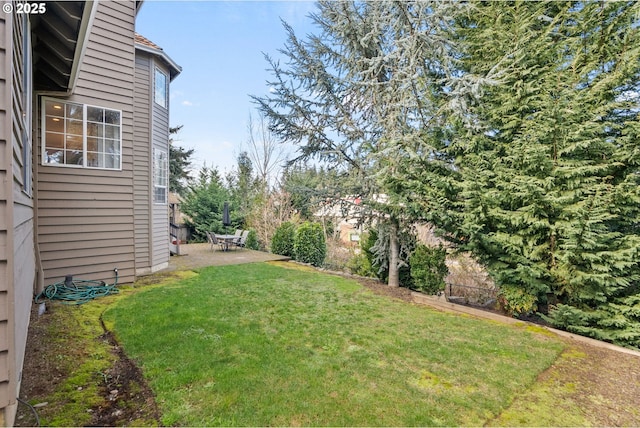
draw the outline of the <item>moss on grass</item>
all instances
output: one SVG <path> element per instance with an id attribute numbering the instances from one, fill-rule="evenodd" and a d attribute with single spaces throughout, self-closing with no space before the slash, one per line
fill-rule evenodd
<path id="1" fill-rule="evenodd" d="M 102 388 L 105 383 L 109 369 L 113 367 L 118 357 L 113 353 L 111 344 L 105 339 L 101 316 L 105 309 L 116 301 L 147 288 L 162 286 L 196 276 L 196 272 L 182 271 L 146 276 L 134 284 L 119 286 L 120 293 L 95 300 L 82 305 L 68 305 L 55 301 L 47 302 L 47 313 L 43 316 L 48 317 L 45 332 L 47 343 L 43 345 L 41 357 L 53 360 L 49 362 L 55 372 L 55 376 L 60 378 L 55 390 L 46 396 L 31 397 L 28 402 L 33 405 L 47 402 L 46 406 L 39 407 L 38 412 L 42 426 L 84 426 L 92 424 L 95 409 L 107 404 Z M 132 426 L 156 426 L 158 421 L 140 419 L 132 422 Z"/>
<path id="2" fill-rule="evenodd" d="M 92 419 L 92 409 L 104 402 L 100 389 L 102 374 L 115 362 L 115 356 L 111 353 L 109 344 L 99 339 L 103 332 L 99 322 L 100 308 L 96 305 L 91 303 L 79 306 L 70 306 L 55 302 L 51 302 L 47 316 L 52 317 L 49 326 L 51 345 L 58 369 L 64 374 L 64 378 L 51 396 L 31 400 L 35 402 L 49 402 L 47 406 L 41 408 L 39 412 L 42 426 L 77 426 L 90 424 Z"/>
<path id="3" fill-rule="evenodd" d="M 558 370 L 542 374 L 536 383 L 528 390 L 517 396 L 513 403 L 495 419 L 490 421 L 486 426 L 592 426 L 591 422 L 583 410 L 581 404 L 574 398 L 578 390 L 578 386 L 573 382 L 564 382 Z M 576 359 L 581 359 L 587 356 L 581 352 L 570 348 L 563 352 L 554 365 L 559 366 Z"/>

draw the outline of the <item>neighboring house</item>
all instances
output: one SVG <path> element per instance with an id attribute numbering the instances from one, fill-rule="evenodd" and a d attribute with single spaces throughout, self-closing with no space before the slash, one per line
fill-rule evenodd
<path id="1" fill-rule="evenodd" d="M 178 241 L 184 243 L 188 242 L 191 237 L 190 234 L 190 228 L 187 226 L 186 221 L 188 217 L 181 211 L 181 205 L 183 201 L 179 194 L 170 191 L 169 196 L 169 214 L 170 224 L 177 229 L 176 236 Z"/>
<path id="2" fill-rule="evenodd" d="M 168 84 L 181 70 L 158 46 L 135 34 L 135 18 L 141 1 L 63 1 L 36 3 L 38 13 L 25 13 L 27 3 L 11 2 L 13 13 L 0 13 L 0 425 L 13 425 L 19 392 L 27 333 L 34 294 L 68 274 L 81 278 L 114 281 L 114 268 L 118 268 L 120 282 L 132 282 L 137 276 L 166 267 L 169 258 L 168 219 Z"/>
<path id="3" fill-rule="evenodd" d="M 358 196 L 346 196 L 336 200 L 328 200 L 322 204 L 314 213 L 314 217 L 323 222 L 328 221 L 333 222 L 334 232 L 335 236 L 345 245 L 354 246 L 358 246 L 362 234 L 370 223 L 379 215 L 367 205 L 362 203 L 362 198 Z M 375 194 L 372 199 L 377 203 L 386 203 L 388 199 L 387 195 L 381 194 Z"/>
<path id="4" fill-rule="evenodd" d="M 323 222 L 328 222 L 332 223 L 335 237 L 339 239 L 344 245 L 355 246 L 360 242 L 360 236 L 364 230 L 364 225 L 365 221 L 364 210 L 361 204 L 361 199 L 356 197 L 346 197 L 336 201 L 328 201 L 321 205 L 319 209 L 314 212 L 314 217 Z"/>

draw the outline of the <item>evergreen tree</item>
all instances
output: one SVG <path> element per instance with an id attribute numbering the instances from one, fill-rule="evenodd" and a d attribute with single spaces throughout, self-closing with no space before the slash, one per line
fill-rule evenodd
<path id="1" fill-rule="evenodd" d="M 449 13 L 455 9 L 453 5 L 436 2 L 337 2 L 321 1 L 312 19 L 320 30 L 319 35 L 310 35 L 304 40 L 298 38 L 287 24 L 288 40 L 282 52 L 286 58 L 286 67 L 267 57 L 275 79 L 270 83 L 273 93 L 267 97 L 255 99 L 264 115 L 270 119 L 272 131 L 283 140 L 298 145 L 298 160 L 325 161 L 340 178 L 341 188 L 339 197 L 360 196 L 363 206 L 369 206 L 371 213 L 378 213 L 378 221 L 389 221 L 389 284 L 397 287 L 400 250 L 398 231 L 409 219 L 403 207 L 392 194 L 384 203 L 379 203 L 379 194 L 390 194 L 392 190 L 385 185 L 384 176 L 399 168 L 390 152 L 400 147 L 395 141 L 413 141 L 415 134 L 444 113 L 436 111 L 437 105 L 431 102 L 431 93 L 423 88 L 439 88 L 443 70 L 450 64 L 448 41 L 440 34 L 450 21 Z"/>
<path id="2" fill-rule="evenodd" d="M 398 193 L 419 195 L 415 199 L 450 240 L 456 241 L 484 261 L 507 300 L 511 297 L 531 303 L 527 306 L 511 305 L 527 313 L 546 303 L 552 304 L 550 319 L 562 328 L 621 344 L 637 346 L 640 340 L 639 269 L 640 237 L 638 227 L 640 216 L 638 126 L 640 50 L 638 13 L 640 5 L 635 2 L 598 3 L 538 2 L 476 2 L 468 15 L 458 17 L 457 46 L 461 54 L 460 73 L 464 76 L 481 76 L 484 81 L 465 114 L 452 120 L 453 140 L 444 150 L 455 161 L 452 174 L 433 175 L 421 170 L 408 158 L 403 159 L 407 173 L 393 177 Z M 425 189 L 421 183 L 439 183 L 446 184 Z"/>
<path id="3" fill-rule="evenodd" d="M 285 48 L 286 66 L 270 60 L 274 76 L 272 96 L 256 99 L 278 137 L 298 145 L 300 159 L 323 160 L 344 175 L 342 194 L 362 195 L 365 203 L 388 219 L 390 282 L 397 273 L 399 246 L 396 238 L 403 222 L 419 219 L 430 220 L 444 237 L 483 260 L 502 292 L 502 298 L 519 312 L 530 312 L 544 304 L 551 304 L 550 320 L 567 329 L 629 346 L 638 346 L 640 335 L 640 190 L 639 110 L 640 2 L 469 2 L 462 4 L 419 2 L 320 2 L 318 12 L 311 16 L 322 32 L 301 41 L 288 26 L 289 38 Z M 376 205 L 375 194 L 387 193 L 388 202 Z"/>
<path id="4" fill-rule="evenodd" d="M 231 199 L 235 208 L 235 214 L 237 223 L 243 225 L 252 208 L 258 200 L 259 184 L 254 176 L 254 171 L 252 162 L 247 152 L 241 152 L 237 158 L 237 169 L 227 176 L 227 181 Z"/>
<path id="5" fill-rule="evenodd" d="M 169 141 L 169 185 L 170 191 L 183 196 L 191 179 L 189 175 L 189 170 L 191 167 L 191 157 L 194 153 L 194 149 L 185 149 L 174 144 L 175 142 L 172 136 Z M 181 125 L 169 129 L 170 135 L 175 135 L 184 127 Z"/>
<path id="6" fill-rule="evenodd" d="M 305 163 L 298 162 L 298 163 L 288 165 L 283 171 L 280 181 L 280 186 L 283 191 L 290 195 L 291 203 L 297 214 L 304 220 L 314 221 L 314 214 L 329 201 L 333 202 L 338 201 L 343 197 L 344 184 L 340 181 L 344 179 L 344 174 L 339 174 L 325 169 L 324 167 L 310 166 Z"/>
<path id="7" fill-rule="evenodd" d="M 217 169 L 204 166 L 199 172 L 199 175 L 196 181 L 190 185 L 188 190 L 185 195 L 181 208 L 187 219 L 186 224 L 192 228 L 194 239 L 201 241 L 206 241 L 206 236 L 205 232 L 224 233 L 225 229 L 223 225 L 223 211 L 224 203 L 230 200 L 230 192 L 224 185 L 223 181 Z M 233 227 L 238 225 L 237 217 L 234 211 L 231 211 L 231 218 Z"/>

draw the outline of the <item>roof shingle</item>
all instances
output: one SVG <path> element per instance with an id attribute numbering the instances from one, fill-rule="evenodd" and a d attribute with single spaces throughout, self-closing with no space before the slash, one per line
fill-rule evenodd
<path id="1" fill-rule="evenodd" d="M 137 33 L 135 33 L 134 42 L 149 47 L 160 50 L 162 50 L 163 49 L 145 37 Z"/>

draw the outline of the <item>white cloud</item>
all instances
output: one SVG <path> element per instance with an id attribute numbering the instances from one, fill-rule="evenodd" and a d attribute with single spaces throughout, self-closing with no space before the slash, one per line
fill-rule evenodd
<path id="1" fill-rule="evenodd" d="M 180 103 L 184 106 L 192 106 L 195 104 L 190 101 L 186 100 L 185 100 Z"/>
<path id="2" fill-rule="evenodd" d="M 291 25 L 295 25 L 302 22 L 309 22 L 309 14 L 317 11 L 316 3 L 312 1 L 302 0 L 297 1 L 283 2 L 285 9 L 282 18 Z"/>

